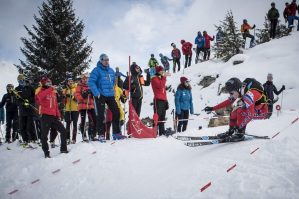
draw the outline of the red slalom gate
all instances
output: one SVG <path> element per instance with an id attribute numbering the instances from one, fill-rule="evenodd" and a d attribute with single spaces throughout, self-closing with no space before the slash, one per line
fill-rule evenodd
<path id="1" fill-rule="evenodd" d="M 227 174 L 229 172 L 237 166 L 235 163 L 234 165 L 233 165 L 228 169 L 227 170 Z"/>
<path id="2" fill-rule="evenodd" d="M 259 148 L 259 147 L 255 149 L 255 150 L 250 153 L 251 155 L 256 152 Z"/>

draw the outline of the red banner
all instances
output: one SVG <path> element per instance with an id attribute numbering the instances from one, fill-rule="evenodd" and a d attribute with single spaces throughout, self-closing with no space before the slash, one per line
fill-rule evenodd
<path id="1" fill-rule="evenodd" d="M 129 103 L 129 114 L 128 131 L 128 135 L 130 135 L 135 138 L 156 138 L 157 136 L 157 126 L 155 126 L 152 128 L 148 127 L 142 123 L 142 122 L 139 118 L 133 106 L 132 105 L 131 100 Z"/>

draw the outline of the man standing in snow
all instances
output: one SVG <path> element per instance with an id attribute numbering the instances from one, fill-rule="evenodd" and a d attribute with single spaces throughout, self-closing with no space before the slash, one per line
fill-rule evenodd
<path id="1" fill-rule="evenodd" d="M 268 12 L 267 16 L 269 21 L 270 21 L 270 38 L 274 39 L 276 34 L 276 29 L 278 21 L 279 15 L 280 17 L 279 11 L 275 8 L 275 4 L 273 1 L 271 4 L 271 8 Z"/>
<path id="2" fill-rule="evenodd" d="M 216 135 L 221 139 L 232 142 L 236 141 L 240 141 L 244 140 L 245 136 L 245 130 L 248 123 L 253 119 L 264 119 L 267 117 L 268 109 L 266 102 L 266 97 L 263 93 L 263 88 L 261 84 L 253 78 L 246 78 L 243 83 L 237 78 L 231 78 L 226 82 L 225 87 L 228 92 L 229 92 L 230 96 L 228 99 L 217 105 L 213 107 L 206 106 L 204 110 L 208 113 L 231 105 L 239 98 L 237 105 L 233 110 L 230 115 L 229 129 L 227 132 Z"/>
<path id="3" fill-rule="evenodd" d="M 172 59 L 171 59 L 166 56 L 165 56 L 161 53 L 158 55 L 160 56 L 160 60 L 163 65 L 164 68 L 166 72 L 169 72 L 170 66 L 169 61 L 172 61 Z"/>
<path id="4" fill-rule="evenodd" d="M 207 31 L 203 31 L 203 37 L 205 38 L 204 53 L 204 60 L 209 60 L 210 56 L 210 42 L 214 40 L 215 37 L 213 36 L 212 38 L 211 36 L 207 34 Z"/>
<path id="5" fill-rule="evenodd" d="M 52 86 L 52 82 L 49 78 L 45 77 L 43 77 L 40 82 L 42 86 L 41 89 L 37 94 L 36 99 L 37 97 L 39 105 L 39 109 L 41 116 L 41 138 L 42 148 L 44 152 L 45 156 L 45 158 L 50 158 L 50 154 L 49 150 L 48 141 L 47 143 L 49 130 L 50 128 L 54 128 L 61 133 L 61 143 L 60 152 L 63 153 L 68 153 L 67 147 L 66 136 L 66 130 L 60 120 L 61 119 L 61 115 L 59 111 L 57 100 L 57 93 L 56 89 Z"/>
<path id="6" fill-rule="evenodd" d="M 176 72 L 176 65 L 178 65 L 178 69 L 177 71 L 180 71 L 180 63 L 181 53 L 179 49 L 178 49 L 174 43 L 171 43 L 171 45 L 173 48 L 172 53 L 171 51 L 171 55 L 173 59 L 173 73 L 175 73 Z"/>
<path id="7" fill-rule="evenodd" d="M 97 64 L 97 66 L 93 69 L 91 73 L 88 81 L 88 85 L 90 89 L 95 97 L 96 104 L 98 116 L 99 132 L 104 132 L 105 127 L 104 124 L 105 119 L 104 115 L 105 111 L 105 104 L 107 104 L 109 108 L 113 115 L 113 120 L 112 124 L 113 132 L 113 139 L 123 139 L 126 137 L 121 134 L 120 125 L 120 113 L 115 98 L 114 88 L 115 80 L 115 74 L 114 70 L 110 67 L 109 62 L 109 57 L 105 54 L 101 54 L 100 59 Z"/>
<path id="8" fill-rule="evenodd" d="M 205 40 L 200 31 L 199 30 L 195 39 L 196 49 L 196 53 L 195 64 L 197 64 L 200 59 L 199 56 L 201 52 L 204 52 Z"/>
<path id="9" fill-rule="evenodd" d="M 266 83 L 263 84 L 265 95 L 267 96 L 268 112 L 267 118 L 270 118 L 272 114 L 273 110 L 273 105 L 278 99 L 275 100 L 274 98 L 274 94 L 277 95 L 279 95 L 284 89 L 285 91 L 285 85 L 283 85 L 281 89 L 278 92 L 277 89 L 273 83 L 273 76 L 270 72 L 267 76 L 267 80 Z"/>
<path id="10" fill-rule="evenodd" d="M 190 66 L 191 65 L 192 57 L 192 44 L 189 42 L 184 41 L 186 40 L 181 40 L 182 48 L 183 55 L 185 55 L 185 67 L 183 68 L 186 68 Z"/>
<path id="11" fill-rule="evenodd" d="M 249 30 L 251 29 L 255 29 L 256 26 L 254 24 L 252 28 L 248 23 L 246 18 L 245 20 L 244 18 L 243 23 L 241 26 L 241 32 L 243 36 L 243 38 L 245 41 L 246 44 L 246 39 L 247 37 L 251 39 L 250 43 L 250 47 L 251 49 L 254 45 L 254 37 L 255 39 L 254 35 L 251 35 Z"/>

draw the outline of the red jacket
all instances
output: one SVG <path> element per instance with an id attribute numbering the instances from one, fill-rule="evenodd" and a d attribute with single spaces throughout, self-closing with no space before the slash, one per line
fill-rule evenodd
<path id="1" fill-rule="evenodd" d="M 291 16 L 296 16 L 297 4 L 294 2 L 292 2 L 289 6 Z"/>
<path id="2" fill-rule="evenodd" d="M 214 40 L 214 36 L 212 37 L 207 34 L 204 34 L 203 36 L 205 39 L 205 46 L 203 47 L 208 48 L 210 48 L 210 41 L 213 41 Z"/>
<path id="3" fill-rule="evenodd" d="M 90 91 L 90 90 L 87 84 L 82 84 L 84 83 L 80 82 L 76 89 L 75 93 L 75 97 L 78 103 L 78 110 L 94 109 L 94 100 L 92 95 L 91 94 L 91 93 L 88 94 L 89 98 L 83 98 L 82 95 L 83 92 L 87 92 Z"/>
<path id="4" fill-rule="evenodd" d="M 183 55 L 191 55 L 192 57 L 192 44 L 190 42 L 186 42 L 182 45 L 182 49 Z"/>
<path id="5" fill-rule="evenodd" d="M 37 94 L 36 98 L 38 99 L 39 106 L 39 110 L 40 114 L 50 115 L 55 116 L 59 118 L 61 117 L 61 115 L 59 111 L 58 106 L 56 92 L 52 87 L 48 88 L 41 88 L 41 89 Z"/>
<path id="6" fill-rule="evenodd" d="M 167 101 L 166 88 L 166 78 L 165 76 L 159 77 L 161 76 L 154 76 L 154 78 L 153 76 L 151 80 L 151 84 L 154 94 L 154 99 L 164 100 Z"/>

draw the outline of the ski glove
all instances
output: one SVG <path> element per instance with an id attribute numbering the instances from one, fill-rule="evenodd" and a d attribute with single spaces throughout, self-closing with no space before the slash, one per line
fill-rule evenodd
<path id="1" fill-rule="evenodd" d="M 204 111 L 208 114 L 209 114 L 213 111 L 213 107 L 210 107 L 208 106 L 204 108 Z"/>
<path id="2" fill-rule="evenodd" d="M 285 85 L 283 85 L 281 89 L 282 91 L 285 90 Z"/>
<path id="3" fill-rule="evenodd" d="M 252 28 L 253 29 L 257 26 L 254 24 Z"/>
<path id="4" fill-rule="evenodd" d="M 30 104 L 29 103 L 28 99 L 25 99 L 24 101 L 24 105 L 26 108 L 29 107 Z"/>
<path id="5" fill-rule="evenodd" d="M 88 92 L 84 91 L 82 91 L 82 94 L 81 94 L 84 99 L 88 98 Z"/>

